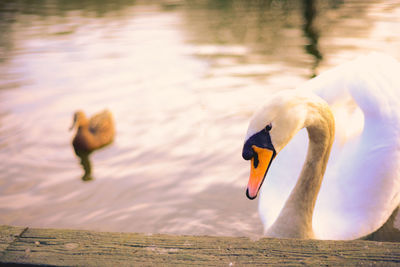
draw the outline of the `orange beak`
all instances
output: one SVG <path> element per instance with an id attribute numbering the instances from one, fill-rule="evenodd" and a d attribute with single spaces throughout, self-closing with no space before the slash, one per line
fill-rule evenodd
<path id="1" fill-rule="evenodd" d="M 274 152 L 270 149 L 258 147 L 254 145 L 252 147 L 254 151 L 258 156 L 251 159 L 251 164 L 250 175 L 248 183 L 247 190 L 246 194 L 249 199 L 253 199 L 256 198 L 259 191 L 263 182 L 268 169 L 273 158 Z"/>

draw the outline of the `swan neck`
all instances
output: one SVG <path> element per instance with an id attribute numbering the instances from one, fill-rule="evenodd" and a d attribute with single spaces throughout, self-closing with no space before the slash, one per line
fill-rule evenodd
<path id="1" fill-rule="evenodd" d="M 334 118 L 327 104 L 320 107 L 314 107 L 313 114 L 320 114 L 318 119 L 313 118 L 311 122 L 306 122 L 305 126 L 308 132 L 309 140 L 308 152 L 300 175 L 296 184 L 276 221 L 267 232 L 267 235 L 294 238 L 301 238 L 305 239 L 314 237 L 312 226 L 312 217 L 316 201 L 321 185 L 328 161 L 331 148 L 334 138 Z"/>

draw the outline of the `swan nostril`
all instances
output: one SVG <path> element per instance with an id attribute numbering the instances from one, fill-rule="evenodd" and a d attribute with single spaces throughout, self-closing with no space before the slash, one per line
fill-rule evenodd
<path id="1" fill-rule="evenodd" d="M 254 157 L 252 158 L 254 158 L 253 163 L 254 168 L 256 169 L 258 167 L 259 163 L 258 155 L 255 151 L 254 153 Z"/>

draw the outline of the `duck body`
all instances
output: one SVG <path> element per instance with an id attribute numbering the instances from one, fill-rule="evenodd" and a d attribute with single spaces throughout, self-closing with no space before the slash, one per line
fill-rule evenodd
<path id="1" fill-rule="evenodd" d="M 107 109 L 95 115 L 88 120 L 85 115 L 82 111 L 77 111 L 74 116 L 74 123 L 73 127 L 76 126 L 77 130 L 76 134 L 72 142 L 75 152 L 80 151 L 90 153 L 109 144 L 113 141 L 115 135 L 115 131 L 113 119 L 111 113 Z"/>
<path id="2" fill-rule="evenodd" d="M 250 123 L 245 143 L 268 124 L 273 124 L 270 132 L 271 142 L 277 153 L 263 185 L 258 187 L 260 191 L 259 212 L 264 225 L 266 235 L 274 237 L 334 239 L 354 239 L 364 237 L 376 231 L 385 224 L 400 204 L 400 64 L 395 60 L 383 54 L 371 54 L 332 69 L 309 81 L 297 88 L 271 97 L 263 107 L 254 115 Z"/>
<path id="3" fill-rule="evenodd" d="M 111 114 L 107 109 L 101 112 L 88 119 L 82 111 L 75 112 L 74 117 L 74 121 L 71 130 L 76 126 L 77 131 L 72 141 L 75 154 L 80 158 L 82 167 L 84 171 L 84 175 L 80 178 L 84 181 L 94 180 L 91 174 L 92 170 L 91 163 L 88 156 L 95 150 L 99 149 L 109 144 L 113 141 L 115 134 L 114 122 Z"/>

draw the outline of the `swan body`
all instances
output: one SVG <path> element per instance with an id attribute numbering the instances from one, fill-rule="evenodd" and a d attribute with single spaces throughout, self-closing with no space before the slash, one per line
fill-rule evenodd
<path id="1" fill-rule="evenodd" d="M 269 97 L 265 104 L 252 116 L 248 129 L 243 150 L 243 157 L 252 161 L 251 173 L 247 193 L 250 198 L 255 198 L 260 189 L 259 213 L 264 225 L 266 235 L 273 237 L 334 239 L 354 239 L 364 237 L 379 229 L 389 218 L 399 205 L 400 200 L 400 64 L 395 60 L 383 54 L 375 53 L 357 59 L 334 68 L 307 82 L 296 89 L 281 92 Z M 273 148 L 275 154 L 264 163 L 256 143 L 263 138 L 256 136 L 267 136 L 270 143 L 259 145 L 263 150 Z M 259 181 L 253 181 L 258 174 Z"/>

